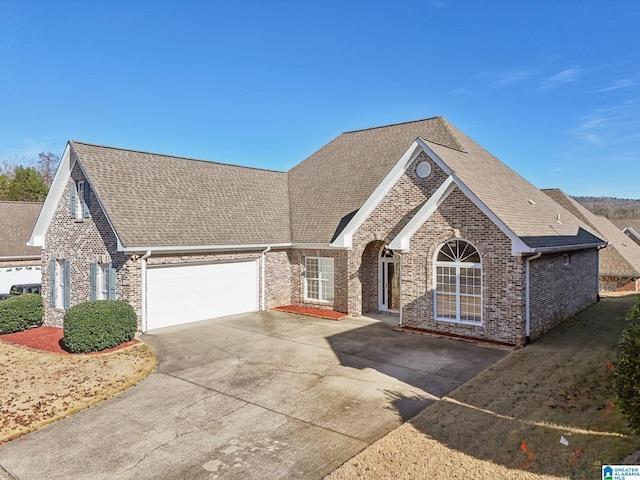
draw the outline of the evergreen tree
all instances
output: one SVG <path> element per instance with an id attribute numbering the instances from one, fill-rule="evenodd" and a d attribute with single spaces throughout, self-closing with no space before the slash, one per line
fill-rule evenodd
<path id="1" fill-rule="evenodd" d="M 8 200 L 17 201 L 23 201 L 40 202 L 44 200 L 48 192 L 48 188 L 41 173 L 33 167 L 28 167 L 16 166 L 13 177 L 10 182 L 8 188 Z"/>

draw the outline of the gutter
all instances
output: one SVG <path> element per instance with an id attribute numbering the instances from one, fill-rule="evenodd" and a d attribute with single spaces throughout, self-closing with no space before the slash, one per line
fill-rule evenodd
<path id="1" fill-rule="evenodd" d="M 530 335 L 530 262 L 538 258 L 542 255 L 541 250 L 532 256 L 526 258 L 526 268 L 525 291 L 525 340 L 527 344 L 531 342 Z"/>
<path id="2" fill-rule="evenodd" d="M 530 253 L 555 253 L 587 249 L 596 248 L 600 249 L 606 247 L 609 243 L 604 241 L 600 243 L 579 244 L 573 245 L 569 245 L 550 247 L 545 247 L 531 248 L 530 250 L 518 252 L 520 255 Z"/>
<path id="3" fill-rule="evenodd" d="M 41 255 L 24 255 L 22 256 L 8 256 L 0 257 L 0 262 L 12 261 L 23 260 L 39 260 L 41 259 Z"/>
<path id="4" fill-rule="evenodd" d="M 266 282 L 266 254 L 272 249 L 269 245 L 266 249 L 261 252 L 261 311 L 266 311 L 266 302 L 265 298 Z"/>
<path id="5" fill-rule="evenodd" d="M 150 249 L 140 258 L 141 262 L 141 322 L 142 332 L 145 333 L 147 332 L 147 317 L 146 302 L 147 298 L 146 285 L 146 270 L 147 264 L 146 260 L 150 257 L 152 253 Z"/>
<path id="6" fill-rule="evenodd" d="M 151 245 L 147 246 L 135 246 L 119 249 L 117 250 L 129 254 L 141 254 L 151 250 L 155 253 L 179 253 L 209 251 L 225 251 L 248 250 L 261 250 L 267 248 L 282 248 L 305 249 L 319 249 L 346 250 L 346 248 L 340 247 L 334 247 L 329 243 L 297 243 L 285 242 L 287 243 L 261 244 L 202 245 L 187 245 L 155 246 Z"/>

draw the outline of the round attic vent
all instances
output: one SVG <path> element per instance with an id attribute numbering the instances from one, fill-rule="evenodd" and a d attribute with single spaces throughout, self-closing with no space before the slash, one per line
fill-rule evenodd
<path id="1" fill-rule="evenodd" d="M 423 161 L 418 164 L 416 168 L 416 173 L 419 178 L 426 178 L 431 172 L 431 165 L 428 161 Z"/>

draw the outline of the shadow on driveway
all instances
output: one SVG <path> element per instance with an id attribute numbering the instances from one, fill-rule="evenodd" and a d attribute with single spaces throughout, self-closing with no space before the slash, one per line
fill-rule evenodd
<path id="1" fill-rule="evenodd" d="M 0 465 L 15 479 L 161 479 L 319 479 L 414 415 L 439 396 L 446 394 L 509 352 L 468 343 L 397 332 L 387 324 L 363 318 L 335 322 L 304 317 L 283 312 L 266 312 L 237 315 L 148 332 L 142 339 L 157 351 L 159 365 L 155 372 L 135 386 L 91 408 L 0 447 Z"/>

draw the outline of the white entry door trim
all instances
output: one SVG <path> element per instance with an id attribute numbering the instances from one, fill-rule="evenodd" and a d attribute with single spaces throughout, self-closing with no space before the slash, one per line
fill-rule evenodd
<path id="1" fill-rule="evenodd" d="M 400 308 L 400 257 L 386 247 L 382 247 L 379 257 L 379 271 L 378 280 L 379 290 L 378 294 L 379 302 L 378 310 L 398 313 Z"/>

